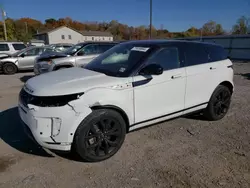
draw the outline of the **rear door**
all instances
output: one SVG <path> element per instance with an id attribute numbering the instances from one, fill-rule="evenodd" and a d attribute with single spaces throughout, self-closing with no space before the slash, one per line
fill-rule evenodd
<path id="1" fill-rule="evenodd" d="M 185 109 L 195 107 L 201 105 L 201 106 L 209 101 L 210 98 L 215 86 L 216 74 L 216 70 L 217 64 L 213 62 L 210 61 L 209 53 L 208 52 L 205 44 L 197 43 L 186 43 L 185 52 L 185 62 L 187 78 L 186 90 L 185 101 Z"/>

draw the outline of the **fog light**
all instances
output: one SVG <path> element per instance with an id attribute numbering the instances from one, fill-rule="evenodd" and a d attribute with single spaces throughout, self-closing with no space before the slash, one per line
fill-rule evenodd
<path id="1" fill-rule="evenodd" d="M 62 120 L 59 118 L 52 118 L 52 135 L 53 137 L 57 136 L 60 132 L 61 124 Z"/>

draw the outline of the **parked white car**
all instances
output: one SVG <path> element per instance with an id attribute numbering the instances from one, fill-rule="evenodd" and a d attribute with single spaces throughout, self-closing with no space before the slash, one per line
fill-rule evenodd
<path id="1" fill-rule="evenodd" d="M 3 54 L 9 54 L 9 55 L 14 53 L 25 48 L 26 48 L 26 47 L 23 42 L 8 42 L 0 41 L 0 57 L 2 53 Z"/>
<path id="2" fill-rule="evenodd" d="M 66 151 L 75 150 L 84 160 L 96 162 L 107 159 L 116 153 L 122 145 L 127 132 L 172 118 L 199 111 L 209 120 L 218 120 L 224 117 L 229 110 L 231 98 L 234 89 L 233 80 L 233 71 L 232 62 L 228 59 L 222 47 L 217 45 L 197 42 L 155 40 L 151 41 L 132 41 L 119 44 L 97 57 L 83 68 L 71 68 L 45 74 L 30 79 L 20 92 L 19 107 L 19 113 L 25 128 L 30 136 L 40 145 L 49 149 Z"/>

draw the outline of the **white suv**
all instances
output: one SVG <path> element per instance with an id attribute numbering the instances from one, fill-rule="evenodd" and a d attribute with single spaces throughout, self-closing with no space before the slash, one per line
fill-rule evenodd
<path id="1" fill-rule="evenodd" d="M 229 108 L 234 86 L 233 81 L 233 71 L 232 62 L 228 59 L 222 47 L 217 45 L 197 42 L 153 40 L 151 41 L 132 41 L 119 44 L 99 56 L 83 68 L 72 68 L 56 71 L 29 79 L 20 93 L 19 106 L 19 113 L 25 128 L 32 137 L 44 148 L 67 151 L 74 150 L 85 160 L 94 162 L 104 160 L 115 154 L 121 146 L 127 132 L 152 124 L 193 112 L 201 111 L 208 120 L 219 120 L 225 116 Z"/>
<path id="2" fill-rule="evenodd" d="M 14 53 L 25 48 L 26 48 L 26 47 L 23 42 L 1 42 L 0 40 L 0 56 L 1 58 L 1 54 L 7 54 L 9 55 Z"/>

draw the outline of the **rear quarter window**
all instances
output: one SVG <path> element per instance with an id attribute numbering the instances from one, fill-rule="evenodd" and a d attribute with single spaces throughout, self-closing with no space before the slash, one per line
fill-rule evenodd
<path id="1" fill-rule="evenodd" d="M 9 51 L 9 47 L 8 44 L 0 44 L 0 51 Z"/>
<path id="2" fill-rule="evenodd" d="M 209 62 L 208 57 L 209 57 L 205 47 L 203 44 L 197 43 L 187 43 L 186 47 L 185 48 L 185 54 L 186 66 L 200 65 L 201 64 L 207 63 Z"/>
<path id="3" fill-rule="evenodd" d="M 228 55 L 224 48 L 219 46 L 208 45 L 206 48 L 208 52 L 209 56 L 209 62 L 212 62 L 219 61 L 227 59 Z"/>

